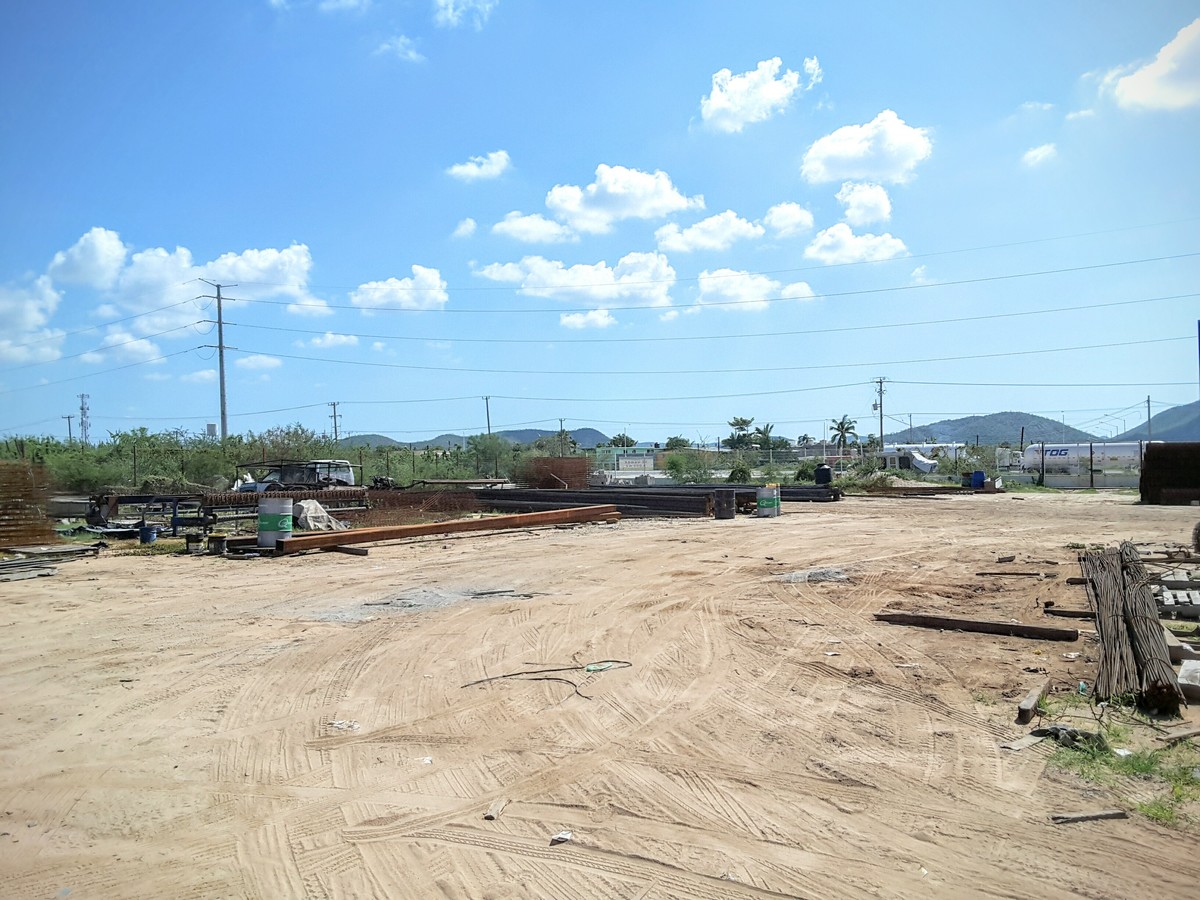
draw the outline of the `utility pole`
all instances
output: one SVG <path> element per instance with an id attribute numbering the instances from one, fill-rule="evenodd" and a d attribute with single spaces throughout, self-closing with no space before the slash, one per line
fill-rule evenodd
<path id="1" fill-rule="evenodd" d="M 335 443 L 339 440 L 339 424 L 338 426 L 339 415 L 337 411 L 338 402 L 331 402 L 328 404 L 333 410 L 333 411 L 330 417 L 333 422 L 333 439 Z"/>
<path id="2" fill-rule="evenodd" d="M 879 435 L 880 449 L 882 452 L 884 429 L 884 411 L 883 398 L 885 391 L 883 386 L 886 379 L 882 377 L 876 379 L 877 384 L 878 400 L 877 405 L 879 416 Z"/>
<path id="3" fill-rule="evenodd" d="M 1147 414 L 1147 441 L 1152 440 L 1151 403 L 1151 398 L 1148 394 L 1146 402 Z"/>
<path id="4" fill-rule="evenodd" d="M 565 457 L 564 421 L 564 419 L 560 417 L 560 429 L 559 433 L 560 453 L 560 457 Z"/>
<path id="5" fill-rule="evenodd" d="M 487 432 L 488 436 L 491 436 L 490 414 L 490 396 L 485 396 L 482 398 L 485 402 L 485 411 L 487 423 Z"/>
<path id="6" fill-rule="evenodd" d="M 73 442 L 71 423 L 75 415 L 66 415 L 61 417 L 67 420 L 68 428 L 68 444 L 74 443 Z"/>
<path id="7" fill-rule="evenodd" d="M 197 279 L 215 288 L 216 292 L 215 296 L 209 295 L 203 295 L 216 300 L 217 308 L 219 380 L 220 418 L 220 432 L 222 443 L 228 436 L 227 417 L 226 382 L 223 330 L 223 319 L 222 288 L 238 286 L 234 284 L 228 285 L 222 285 L 203 279 Z"/>
<path id="8" fill-rule="evenodd" d="M 80 398 L 80 423 L 81 443 L 85 446 L 89 446 L 90 432 L 89 407 L 88 401 L 90 399 L 88 394 L 84 393 L 77 396 Z"/>

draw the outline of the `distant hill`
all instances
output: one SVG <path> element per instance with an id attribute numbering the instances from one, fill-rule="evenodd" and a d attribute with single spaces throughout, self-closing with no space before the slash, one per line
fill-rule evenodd
<path id="1" fill-rule="evenodd" d="M 446 433 L 430 439 L 410 442 L 398 441 L 380 434 L 359 434 L 340 439 L 337 445 L 344 449 L 355 449 L 360 447 L 433 448 L 445 449 L 464 446 L 468 436 Z M 529 444 L 538 439 L 555 435 L 558 431 L 537 429 L 522 429 L 494 432 L 494 434 L 516 444 Z M 592 449 L 600 443 L 605 443 L 610 439 L 598 430 L 590 428 L 581 428 L 568 432 L 579 447 L 586 449 Z"/>
<path id="2" fill-rule="evenodd" d="M 1023 427 L 1025 444 L 1038 441 L 1055 442 L 1085 442 L 1097 440 L 1096 436 L 1069 426 L 1064 427 L 1061 421 L 1023 412 L 1008 411 L 985 415 L 946 420 L 887 434 L 884 439 L 885 443 L 923 443 L 930 437 L 940 442 L 954 442 L 990 444 L 1010 443 L 1015 446 L 1021 441 Z"/>
<path id="3" fill-rule="evenodd" d="M 1132 441 L 1145 440 L 1152 436 L 1153 440 L 1176 441 L 1200 441 L 1200 400 L 1192 403 L 1167 409 L 1151 417 L 1149 433 L 1145 421 L 1114 438 L 1115 441 Z"/>

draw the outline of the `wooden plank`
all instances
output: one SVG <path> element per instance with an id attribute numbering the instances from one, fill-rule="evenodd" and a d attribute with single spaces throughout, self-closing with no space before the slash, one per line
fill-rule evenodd
<path id="1" fill-rule="evenodd" d="M 367 548 L 348 546 L 339 546 L 322 547 L 322 552 L 333 552 L 362 557 L 368 556 L 369 552 Z"/>
<path id="2" fill-rule="evenodd" d="M 1055 607 L 1043 608 L 1044 615 L 1068 618 L 1087 619 L 1094 619 L 1095 615 L 1093 611 L 1089 610 L 1073 609 L 1063 609 Z"/>
<path id="3" fill-rule="evenodd" d="M 1041 701 L 1049 691 L 1051 682 L 1046 680 L 1038 687 L 1033 690 L 1018 704 L 1016 720 L 1017 724 L 1026 724 L 1031 721 L 1036 713 Z"/>
<path id="4" fill-rule="evenodd" d="M 499 819 L 503 810 L 510 801 L 506 798 L 501 798 L 496 800 L 490 805 L 488 810 L 484 814 L 483 818 L 490 821 Z"/>
<path id="5" fill-rule="evenodd" d="M 1200 736 L 1200 726 L 1188 726 L 1165 733 L 1156 737 L 1157 740 L 1168 744 L 1198 736 Z"/>
<path id="6" fill-rule="evenodd" d="M 1027 735 L 1017 739 L 1003 743 L 999 745 L 1001 749 L 1006 749 L 1014 751 L 1019 751 L 1035 745 L 1045 740 L 1045 736 L 1035 735 Z"/>
<path id="7" fill-rule="evenodd" d="M 617 520 L 621 517 L 613 504 L 607 504 L 533 513 L 453 520 L 439 523 L 355 529 L 344 531 L 318 533 L 277 540 L 274 555 L 285 555 L 306 550 L 373 542 L 400 540 L 406 538 L 432 535 L 581 523 L 603 520 Z"/>
<path id="8" fill-rule="evenodd" d="M 884 612 L 875 614 L 874 619 L 894 624 L 921 627 L 993 634 L 1043 640 L 1074 641 L 1079 638 L 1078 630 L 1064 628 L 956 618 L 916 613 Z"/>
<path id="9" fill-rule="evenodd" d="M 1100 820 L 1124 819 L 1128 818 L 1127 812 L 1123 810 L 1111 809 L 1113 810 L 1101 810 L 1093 812 L 1086 812 L 1066 814 L 1054 814 L 1050 817 L 1053 824 L 1067 824 Z"/>

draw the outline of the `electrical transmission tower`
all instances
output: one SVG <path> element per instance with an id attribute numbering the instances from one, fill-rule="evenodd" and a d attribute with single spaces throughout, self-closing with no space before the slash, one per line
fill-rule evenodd
<path id="1" fill-rule="evenodd" d="M 338 402 L 328 402 L 333 411 L 330 417 L 333 423 L 333 439 L 335 443 L 339 440 L 339 419 L 340 417 L 337 411 Z"/>
<path id="2" fill-rule="evenodd" d="M 90 430 L 89 407 L 88 401 L 89 399 L 89 394 L 83 393 L 79 395 L 80 403 L 79 426 L 81 443 L 85 446 L 89 446 Z"/>

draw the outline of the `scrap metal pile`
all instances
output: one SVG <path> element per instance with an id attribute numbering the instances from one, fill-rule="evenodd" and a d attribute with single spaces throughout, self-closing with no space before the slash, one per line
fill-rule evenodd
<path id="1" fill-rule="evenodd" d="M 1166 713 L 1176 712 L 1183 698 L 1164 635 L 1150 584 L 1151 580 L 1134 545 L 1125 541 L 1119 548 L 1081 553 L 1080 562 L 1096 618 L 1101 654 L 1094 694 L 1099 700 L 1134 697 L 1140 706 Z"/>

